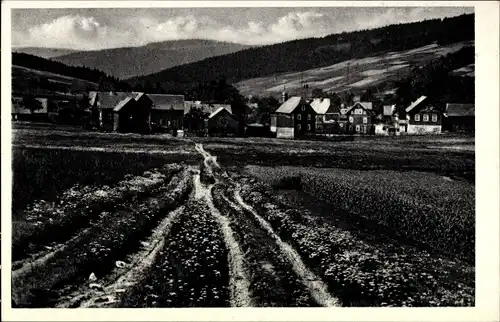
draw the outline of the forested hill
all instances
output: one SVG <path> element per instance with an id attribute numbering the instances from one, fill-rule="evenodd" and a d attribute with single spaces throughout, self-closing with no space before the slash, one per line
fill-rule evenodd
<path id="1" fill-rule="evenodd" d="M 78 67 L 68 66 L 62 63 L 24 53 L 18 53 L 14 52 L 12 55 L 12 66 L 19 66 L 35 70 L 47 72 L 61 75 L 79 79 L 99 84 L 99 88 L 103 90 L 131 90 L 127 83 L 114 77 L 110 76 L 103 72 L 98 70 L 85 67 Z"/>
<path id="2" fill-rule="evenodd" d="M 197 62 L 175 67 L 153 74 L 129 79 L 130 85 L 148 88 L 154 87 L 173 92 L 183 92 L 199 83 L 223 77 L 230 83 L 235 83 L 242 80 L 285 72 L 298 71 L 328 66 L 336 63 L 354 58 L 361 58 L 386 52 L 406 50 L 434 43 L 447 44 L 474 39 L 474 14 L 468 14 L 450 18 L 429 20 L 421 22 L 393 25 L 375 29 L 329 35 L 322 38 L 312 38 L 292 41 L 271 45 L 251 48 L 234 53 L 202 60 Z"/>

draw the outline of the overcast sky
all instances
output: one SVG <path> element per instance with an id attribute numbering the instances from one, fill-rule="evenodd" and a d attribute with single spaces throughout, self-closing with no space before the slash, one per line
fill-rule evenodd
<path id="1" fill-rule="evenodd" d="M 105 8 L 93 9 L 12 9 L 12 45 L 67 48 L 74 49 L 98 49 L 129 46 L 137 46 L 158 41 L 195 38 L 210 39 L 248 44 L 267 44 L 302 38 L 323 36 L 334 33 L 378 27 L 386 25 L 459 15 L 465 13 L 473 13 L 473 8 L 456 7 L 448 8 L 429 7 L 397 8 L 382 7 L 360 8 L 333 7 L 310 8 L 175 8 L 109 9 Z"/>

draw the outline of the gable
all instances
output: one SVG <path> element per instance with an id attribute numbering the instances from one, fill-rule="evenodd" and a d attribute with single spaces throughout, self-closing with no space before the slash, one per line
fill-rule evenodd
<path id="1" fill-rule="evenodd" d="M 361 110 L 362 114 L 366 114 L 371 116 L 375 115 L 375 113 L 371 108 L 372 105 L 362 104 L 361 102 L 357 102 L 350 107 L 348 109 L 344 114 L 349 115 L 362 115 L 357 112 Z M 369 107 L 370 107 L 370 109 L 366 108 Z"/>
<path id="2" fill-rule="evenodd" d="M 310 104 L 314 111 L 318 114 L 326 114 L 330 107 L 331 103 L 330 99 L 326 98 L 315 98 Z"/>

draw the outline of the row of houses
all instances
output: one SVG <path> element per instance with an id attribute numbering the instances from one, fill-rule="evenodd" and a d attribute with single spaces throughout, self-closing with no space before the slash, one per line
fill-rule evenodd
<path id="1" fill-rule="evenodd" d="M 367 135 L 372 134 L 381 135 L 420 134 L 438 134 L 444 131 L 474 131 L 474 104 L 447 104 L 444 113 L 427 97 L 423 96 L 410 104 L 400 116 L 397 112 L 395 105 L 386 105 L 379 109 L 375 109 L 373 102 L 366 102 L 358 101 L 350 106 L 332 104 L 331 99 L 325 98 L 306 99 L 300 96 L 294 96 L 285 100 L 271 117 L 271 131 L 279 138 L 293 138 L 310 135 L 353 134 Z"/>
<path id="2" fill-rule="evenodd" d="M 371 134 L 384 135 L 439 133 L 446 131 L 474 131 L 474 104 L 447 104 L 445 110 L 441 112 L 429 98 L 422 96 L 405 108 L 403 113 L 397 113 L 395 105 L 376 106 L 373 102 L 358 101 L 350 106 L 333 104 L 329 98 L 321 98 L 309 99 L 299 96 L 289 98 L 284 95 L 280 106 L 271 116 L 270 133 L 279 138 L 293 138 L 311 135 L 354 134 L 367 135 Z M 211 135 L 236 135 L 240 127 L 240 121 L 233 114 L 230 104 L 213 104 L 196 101 L 185 101 L 184 95 L 151 94 L 132 92 L 105 92 L 91 91 L 83 98 L 89 101 L 84 104 L 88 122 L 94 128 L 109 131 L 145 133 L 167 131 L 174 133 L 180 130 L 196 131 L 200 128 L 192 129 L 190 123 L 186 124 L 186 116 L 195 108 L 208 115 L 201 127 Z M 54 120 L 64 111 L 82 111 L 80 98 L 29 98 L 13 97 L 12 120 Z M 247 132 L 259 135 L 266 132 L 262 124 L 247 124 Z M 53 100 L 57 99 L 57 105 Z"/>
<path id="3" fill-rule="evenodd" d="M 175 131 L 184 129 L 184 122 L 186 114 L 190 113 L 193 108 L 197 108 L 207 115 L 204 128 L 215 134 L 236 134 L 239 128 L 239 120 L 232 114 L 231 105 L 227 104 L 217 104 L 203 103 L 199 101 L 185 101 L 184 95 L 150 94 L 135 92 L 112 92 L 92 91 L 87 94 L 88 101 L 84 110 L 88 112 L 88 122 L 91 127 L 107 131 L 143 133 L 166 131 Z M 58 106 L 61 104 L 51 104 L 51 98 L 33 98 L 28 100 L 36 102 L 37 108 L 26 106 L 27 98 L 13 97 L 12 119 L 16 121 L 53 121 L 58 113 L 58 109 L 51 109 L 50 106 Z"/>

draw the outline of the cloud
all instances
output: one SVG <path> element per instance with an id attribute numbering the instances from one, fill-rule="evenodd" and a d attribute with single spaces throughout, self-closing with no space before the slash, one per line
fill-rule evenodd
<path id="1" fill-rule="evenodd" d="M 224 24 L 207 16 L 190 14 L 172 16 L 167 19 L 152 15 L 119 17 L 102 16 L 103 12 L 99 12 L 101 21 L 91 15 L 64 15 L 56 18 L 49 22 L 33 26 L 24 31 L 13 30 L 13 45 L 51 47 L 60 47 L 78 49 L 98 49 L 129 46 L 140 46 L 151 42 L 195 38 L 209 39 L 247 44 L 268 44 L 309 37 L 320 37 L 337 32 L 375 28 L 390 24 L 442 17 L 444 11 L 433 8 L 362 8 L 356 9 L 346 8 L 341 11 L 334 9 L 330 11 L 299 10 L 286 13 L 264 23 L 256 18 L 245 21 L 243 16 L 237 25 L 228 23 Z M 448 12 L 455 15 L 463 13 L 463 8 L 449 8 Z"/>
<path id="2" fill-rule="evenodd" d="M 292 12 L 282 17 L 275 24 L 271 25 L 270 30 L 273 34 L 283 39 L 293 39 L 298 37 L 311 36 L 315 35 L 319 36 L 323 34 L 331 21 L 323 14 L 315 12 Z"/>
<path id="3" fill-rule="evenodd" d="M 23 36 L 25 37 L 25 41 L 34 46 L 69 47 L 76 47 L 92 43 L 101 38 L 107 33 L 107 28 L 101 24 L 92 17 L 86 17 L 76 15 L 78 16 L 64 16 L 57 18 L 50 22 L 29 28 Z"/>

